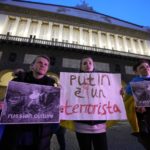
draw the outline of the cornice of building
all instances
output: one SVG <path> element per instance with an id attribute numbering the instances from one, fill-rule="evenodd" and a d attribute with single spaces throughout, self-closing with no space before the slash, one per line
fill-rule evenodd
<path id="1" fill-rule="evenodd" d="M 10 6 L 15 6 L 27 8 L 37 10 L 49 12 L 58 14 L 67 15 L 69 16 L 82 18 L 88 20 L 89 20 L 106 23 L 110 24 L 124 27 L 133 29 L 140 30 L 147 32 L 145 28 L 142 26 L 135 24 L 110 16 L 103 14 L 98 12 L 85 10 L 75 7 L 71 7 L 59 5 L 50 4 L 35 2 L 20 0 L 1 0 L 0 3 L 7 4 L 12 5 Z"/>
<path id="2" fill-rule="evenodd" d="M 34 20 L 52 21 L 57 23 L 61 23 L 65 24 L 72 25 L 79 27 L 88 28 L 90 29 L 101 30 L 101 31 L 113 33 L 120 34 L 128 36 L 133 36 L 138 38 L 149 39 L 150 37 L 150 35 L 149 28 L 144 28 L 148 31 L 146 32 L 142 30 L 133 29 L 125 27 L 119 26 L 112 24 L 90 20 L 84 18 L 74 17 L 67 15 L 50 12 L 46 11 L 42 11 L 38 9 L 34 9 L 17 6 L 15 6 L 8 4 L 4 4 L 0 2 L 0 13 L 22 17 L 26 17 L 36 19 Z"/>

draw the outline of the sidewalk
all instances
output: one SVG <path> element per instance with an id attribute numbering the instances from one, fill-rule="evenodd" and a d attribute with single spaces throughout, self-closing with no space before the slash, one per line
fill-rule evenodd
<path id="1" fill-rule="evenodd" d="M 143 146 L 139 143 L 138 144 L 137 138 L 131 135 L 131 130 L 129 125 L 128 122 L 120 122 L 120 123 L 108 129 L 107 133 L 108 143 L 109 150 L 144 150 Z M 68 130 L 67 131 L 65 136 L 66 138 L 66 150 L 79 150 L 78 144 L 75 135 L 75 133 Z M 51 142 L 52 142 L 51 147 L 52 145 L 51 150 L 59 150 L 59 148 L 57 140 L 55 135 L 54 135 Z"/>

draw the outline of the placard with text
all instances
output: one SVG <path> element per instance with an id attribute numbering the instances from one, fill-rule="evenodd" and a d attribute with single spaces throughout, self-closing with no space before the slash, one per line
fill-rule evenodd
<path id="1" fill-rule="evenodd" d="M 60 75 L 60 80 L 61 88 L 60 111 L 61 115 L 60 116 L 62 120 L 125 120 L 126 118 L 126 114 L 124 105 L 122 97 L 120 93 L 121 87 L 121 78 L 120 74 L 98 73 L 69 73 L 61 72 Z"/>

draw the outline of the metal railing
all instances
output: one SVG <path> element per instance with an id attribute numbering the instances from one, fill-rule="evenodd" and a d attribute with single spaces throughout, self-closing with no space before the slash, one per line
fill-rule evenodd
<path id="1" fill-rule="evenodd" d="M 129 52 L 124 52 L 116 50 L 112 50 L 103 48 L 88 46 L 82 45 L 71 43 L 63 42 L 59 42 L 55 40 L 48 40 L 38 39 L 34 36 L 31 35 L 30 37 L 26 37 L 14 36 L 8 34 L 10 33 L 5 34 L 7 35 L 1 34 L 0 35 L 0 41 L 10 41 L 21 42 L 25 43 L 36 44 L 48 46 L 62 47 L 71 49 L 75 49 L 89 51 L 100 52 L 106 54 L 111 54 L 116 55 L 129 57 L 140 58 L 150 59 L 150 56 L 137 54 Z"/>

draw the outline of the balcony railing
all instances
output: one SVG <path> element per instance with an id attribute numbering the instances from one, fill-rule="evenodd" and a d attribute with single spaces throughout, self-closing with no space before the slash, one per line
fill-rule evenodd
<path id="1" fill-rule="evenodd" d="M 100 52 L 106 54 L 110 54 L 122 56 L 138 58 L 150 59 L 150 56 L 137 54 L 129 52 L 125 52 L 114 50 L 107 49 L 103 48 L 88 46 L 82 45 L 71 43 L 59 42 L 55 40 L 47 40 L 39 39 L 35 38 L 35 36 L 26 37 L 22 37 L 9 35 L 9 32 L 7 35 L 1 34 L 0 35 L 0 41 L 10 41 L 10 42 L 12 41 L 25 43 L 36 44 L 48 46 L 63 47 L 71 49 L 83 50 L 88 51 Z"/>

